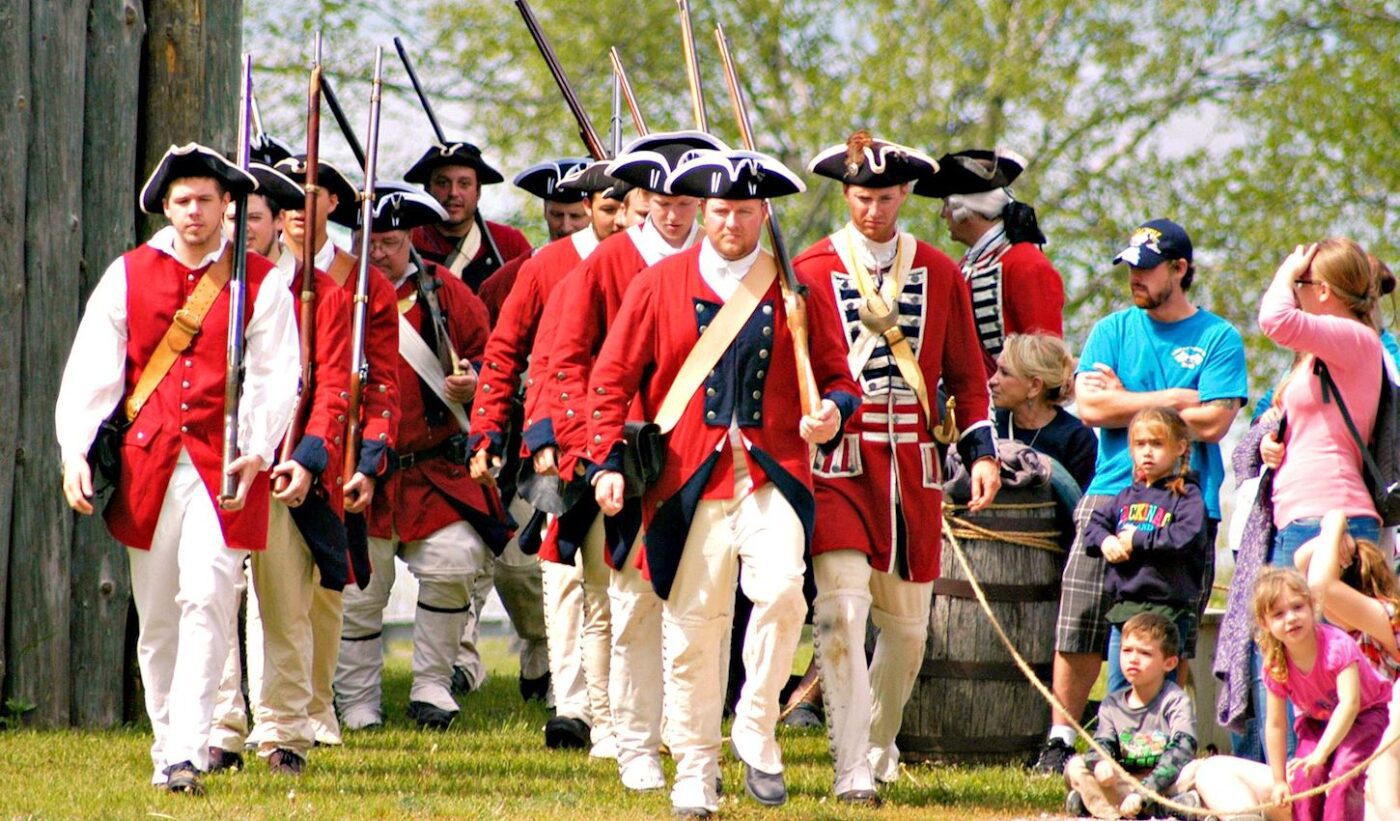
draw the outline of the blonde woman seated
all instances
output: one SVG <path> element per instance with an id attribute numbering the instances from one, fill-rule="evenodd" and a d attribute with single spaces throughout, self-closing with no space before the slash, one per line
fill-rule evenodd
<path id="1" fill-rule="evenodd" d="M 1097 440 L 1092 430 L 1062 407 L 1072 399 L 1075 360 L 1061 338 L 1048 334 L 1009 335 L 997 360 L 997 369 L 988 384 L 995 411 L 995 425 L 999 439 L 1015 439 L 1063 464 L 1082 492 L 1093 478 L 1097 451 Z"/>

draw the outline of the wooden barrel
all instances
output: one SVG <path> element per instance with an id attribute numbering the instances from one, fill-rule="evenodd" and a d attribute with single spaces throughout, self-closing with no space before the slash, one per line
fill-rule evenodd
<path id="1" fill-rule="evenodd" d="M 925 660 L 905 712 L 897 744 L 906 760 L 938 760 L 969 763 L 1013 761 L 1028 758 L 1043 738 L 1049 723 L 1049 708 L 1015 664 L 983 612 L 950 546 L 944 541 L 941 578 L 935 583 Z M 980 535 L 959 535 L 959 540 L 1000 624 L 1042 681 L 1050 681 L 1061 574 L 1065 554 Z M 1055 503 L 1050 488 L 1004 489 L 993 506 L 974 515 L 958 508 L 953 514 L 992 532 L 1031 535 L 1058 544 Z"/>

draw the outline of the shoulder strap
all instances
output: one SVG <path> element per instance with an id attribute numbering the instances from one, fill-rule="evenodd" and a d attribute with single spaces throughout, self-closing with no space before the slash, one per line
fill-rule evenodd
<path id="1" fill-rule="evenodd" d="M 440 369 L 437 356 L 413 326 L 401 313 L 398 318 L 399 324 L 399 353 L 421 379 L 443 403 L 455 419 L 464 433 L 469 431 L 469 421 L 465 410 L 461 404 L 453 401 L 447 397 L 443 382 L 444 376 Z"/>
<path id="2" fill-rule="evenodd" d="M 210 265 L 182 306 L 174 315 L 172 323 L 152 355 L 124 406 L 128 423 L 134 419 L 164 377 L 201 328 L 203 319 L 231 276 L 231 243 L 227 243 L 221 256 Z"/>
<path id="3" fill-rule="evenodd" d="M 1345 423 L 1361 454 L 1367 473 L 1371 476 L 1373 487 L 1380 489 L 1387 486 L 1381 471 L 1370 450 L 1359 433 L 1339 390 L 1331 376 L 1328 368 L 1322 360 L 1315 358 L 1314 373 L 1318 375 L 1321 382 L 1323 403 L 1329 402 L 1329 396 L 1334 399 Z M 1388 389 L 1385 383 L 1388 378 L 1383 365 L 1381 391 Z M 1378 415 L 1377 424 L 1381 421 Z"/>
<path id="4" fill-rule="evenodd" d="M 337 248 L 334 253 L 332 262 L 327 271 L 328 275 L 339 285 L 343 285 L 355 271 L 358 262 L 357 258 Z"/>
<path id="5" fill-rule="evenodd" d="M 736 291 L 722 306 L 685 359 L 664 398 L 654 420 L 663 434 L 672 430 L 679 421 L 691 398 L 703 383 L 705 378 L 734 340 L 776 278 L 777 269 L 771 254 L 761 251 L 759 257 Z"/>

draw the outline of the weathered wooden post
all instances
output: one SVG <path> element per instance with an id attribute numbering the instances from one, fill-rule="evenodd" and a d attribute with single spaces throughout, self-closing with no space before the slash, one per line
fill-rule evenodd
<path id="1" fill-rule="evenodd" d="M 109 263 L 136 243 L 135 198 L 143 173 L 137 164 L 138 148 L 135 138 L 140 108 L 139 77 L 145 21 L 141 0 L 94 0 L 88 17 L 84 106 L 81 298 L 84 303 Z M 126 625 L 130 608 L 130 584 L 124 549 L 109 536 L 99 516 L 77 517 L 72 550 L 71 625 L 71 723 L 86 727 L 112 727 L 123 721 L 123 687 L 126 676 Z"/>

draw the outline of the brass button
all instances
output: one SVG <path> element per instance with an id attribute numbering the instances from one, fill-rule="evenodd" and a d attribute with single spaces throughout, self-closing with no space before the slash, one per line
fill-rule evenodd
<path id="1" fill-rule="evenodd" d="M 344 423 L 346 420 L 346 416 L 343 414 L 338 414 L 336 419 L 340 422 Z"/>
<path id="2" fill-rule="evenodd" d="M 752 394 L 753 398 L 757 400 L 762 398 L 762 391 L 758 390 L 754 390 Z"/>
<path id="3" fill-rule="evenodd" d="M 341 444 L 342 442 L 342 437 L 338 435 L 334 438 L 334 442 L 337 444 Z"/>
<path id="4" fill-rule="evenodd" d="M 752 414 L 752 418 L 756 421 L 760 419 L 761 417 L 761 413 L 759 412 L 755 412 Z"/>
<path id="5" fill-rule="evenodd" d="M 717 392 L 713 387 L 706 389 L 706 396 L 715 396 Z"/>
<path id="6" fill-rule="evenodd" d="M 191 359 L 186 359 L 184 362 L 184 366 L 188 368 L 193 366 L 191 365 L 193 364 Z"/>
<path id="7" fill-rule="evenodd" d="M 772 326 L 764 326 L 762 329 L 762 334 L 767 337 L 772 335 Z"/>
<path id="8" fill-rule="evenodd" d="M 560 395 L 561 400 L 566 400 L 570 397 L 569 396 L 567 392 L 565 392 Z"/>
<path id="9" fill-rule="evenodd" d="M 600 434 L 596 434 L 593 438 L 593 442 L 596 444 L 601 444 L 602 440 L 602 436 Z"/>
<path id="10" fill-rule="evenodd" d="M 181 432 L 184 433 L 188 433 L 188 427 L 182 424 L 181 428 Z"/>
<path id="11" fill-rule="evenodd" d="M 380 393 L 387 393 L 387 385 L 381 384 L 377 386 Z"/>
<path id="12" fill-rule="evenodd" d="M 766 315 L 772 315 L 773 311 L 773 306 L 769 304 L 765 304 L 762 308 L 763 313 Z"/>
<path id="13" fill-rule="evenodd" d="M 707 420 L 714 420 L 716 417 L 716 412 L 712 410 L 706 413 Z"/>
<path id="14" fill-rule="evenodd" d="M 182 402 L 180 406 L 181 410 L 184 411 L 188 411 L 190 406 L 186 403 Z"/>
<path id="15" fill-rule="evenodd" d="M 765 371 L 761 369 L 756 372 L 756 378 L 762 379 L 765 375 Z"/>
<path id="16" fill-rule="evenodd" d="M 574 410 L 570 409 L 566 411 L 565 417 L 570 419 L 574 418 L 576 414 Z"/>
<path id="17" fill-rule="evenodd" d="M 599 419 L 603 416 L 600 410 L 595 410 L 591 416 L 595 419 Z"/>
<path id="18" fill-rule="evenodd" d="M 561 381 L 565 379 L 565 372 L 561 371 L 556 372 L 556 379 L 561 380 Z"/>
<path id="19" fill-rule="evenodd" d="M 602 387 L 597 387 L 596 389 L 595 387 L 595 392 L 599 395 L 604 395 L 606 390 Z"/>
<path id="20" fill-rule="evenodd" d="M 480 415 L 485 415 L 486 413 L 486 409 L 484 408 L 479 408 L 477 412 L 479 416 Z"/>
<path id="21" fill-rule="evenodd" d="M 381 433 L 378 437 L 380 441 L 387 441 L 387 433 Z"/>
<path id="22" fill-rule="evenodd" d="M 386 419 L 391 418 L 391 412 L 388 410 L 386 410 L 381 413 L 382 417 Z"/>
<path id="23" fill-rule="evenodd" d="M 760 358 L 765 359 L 769 357 L 769 351 L 766 349 L 760 349 L 759 354 Z"/>
<path id="24" fill-rule="evenodd" d="M 703 334 L 707 329 L 708 325 L 704 324 L 701 324 L 698 329 L 699 333 Z"/>
<path id="25" fill-rule="evenodd" d="M 182 382 L 182 387 L 187 389 L 190 388 L 190 382 L 186 380 Z"/>

